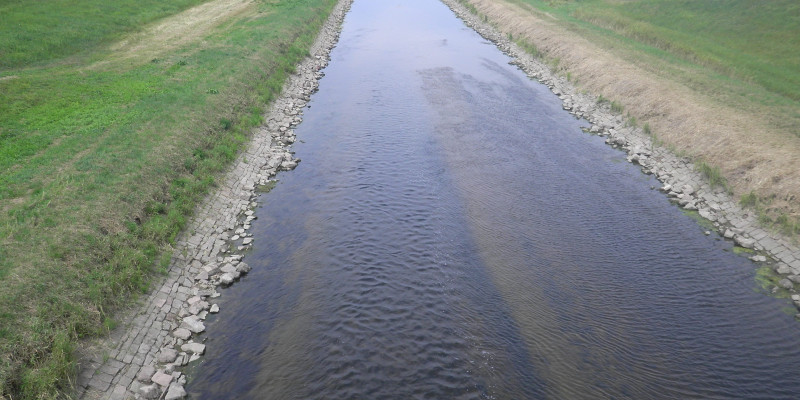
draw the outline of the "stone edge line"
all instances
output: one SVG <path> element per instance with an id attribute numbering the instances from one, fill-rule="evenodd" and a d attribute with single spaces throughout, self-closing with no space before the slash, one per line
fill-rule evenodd
<path id="1" fill-rule="evenodd" d="M 213 300 L 221 295 L 215 288 L 230 285 L 250 270 L 242 255 L 252 246 L 253 238 L 249 232 L 259 188 L 271 185 L 277 172 L 295 169 L 300 160 L 292 157 L 289 147 L 297 139 L 293 130 L 302 120 L 302 110 L 316 91 L 332 50 L 339 38 L 342 24 L 353 0 L 340 0 L 330 14 L 310 50 L 310 55 L 297 66 L 297 71 L 284 85 L 281 97 L 270 105 L 265 115 L 265 124 L 255 130 L 246 150 L 239 155 L 233 166 L 220 182 L 219 188 L 199 205 L 187 228 L 178 238 L 167 275 L 125 324 L 113 332 L 80 361 L 80 370 L 75 386 L 75 396 L 80 399 L 122 400 L 127 399 L 181 399 L 187 396 L 185 389 L 186 377 L 181 371 L 182 367 L 199 358 L 205 351 L 204 339 L 197 336 L 205 330 L 204 320 L 209 313 L 219 312 L 219 307 Z"/>
<path id="2" fill-rule="evenodd" d="M 654 175 L 664 185 L 659 189 L 668 195 L 670 200 L 686 210 L 695 211 L 703 218 L 713 223 L 719 234 L 739 246 L 756 252 L 750 259 L 759 264 L 768 265 L 782 277 L 778 285 L 788 290 L 794 290 L 794 283 L 800 283 L 800 249 L 785 238 L 760 228 L 756 214 L 741 208 L 724 189 L 711 187 L 688 159 L 679 157 L 667 149 L 654 146 L 651 138 L 640 128 L 626 125 L 621 114 L 613 113 L 608 103 L 598 103 L 598 98 L 590 94 L 582 93 L 563 77 L 558 76 L 545 64 L 528 53 L 488 23 L 469 11 L 459 0 L 440 0 L 447 6 L 467 25 L 484 38 L 492 42 L 504 53 L 513 59 L 510 64 L 517 66 L 530 77 L 546 85 L 562 100 L 564 109 L 576 117 L 588 120 L 593 126 L 583 129 L 588 133 L 604 137 L 608 145 L 626 152 L 628 162 L 641 166 L 643 173 Z M 800 294 L 793 294 L 792 299 L 795 307 L 800 308 Z"/>

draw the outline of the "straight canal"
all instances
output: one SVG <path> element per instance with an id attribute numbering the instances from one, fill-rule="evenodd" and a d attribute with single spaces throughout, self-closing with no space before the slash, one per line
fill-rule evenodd
<path id="1" fill-rule="evenodd" d="M 331 62 L 297 132 L 296 153 L 303 161 L 295 171 L 279 175 L 280 183 L 262 198 L 253 227 L 256 245 L 245 258 L 254 271 L 220 297 L 223 312 L 208 320 L 207 354 L 190 375 L 189 394 L 196 399 L 506 399 L 797 398 L 800 388 L 800 330 L 792 315 L 781 310 L 789 304 L 757 291 L 754 263 L 731 252 L 731 244 L 704 231 L 652 187 L 660 184 L 625 161 L 625 154 L 580 131 L 581 122 L 562 110 L 559 98 L 508 63 L 509 59 L 464 24 L 437 0 L 355 0 Z"/>

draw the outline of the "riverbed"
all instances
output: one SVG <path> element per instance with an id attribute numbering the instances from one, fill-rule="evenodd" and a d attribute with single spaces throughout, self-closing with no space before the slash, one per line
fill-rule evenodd
<path id="1" fill-rule="evenodd" d="M 508 398 L 794 398 L 800 387 L 792 368 L 800 363 L 800 334 L 785 301 L 763 294 L 754 280 L 756 265 L 733 252 L 731 243 L 702 229 L 656 189 L 661 184 L 626 161 L 626 154 L 581 131 L 589 124 L 564 111 L 559 97 L 508 63 L 510 59 L 456 18 L 448 8 L 436 0 L 354 1 L 320 87 L 308 105 L 293 148 L 302 163 L 293 171 L 279 175 L 279 184 L 260 198 L 252 226 L 254 247 L 244 256 L 253 271 L 219 298 L 221 313 L 206 320 L 206 354 L 193 369 L 187 389 L 195 399 Z"/>

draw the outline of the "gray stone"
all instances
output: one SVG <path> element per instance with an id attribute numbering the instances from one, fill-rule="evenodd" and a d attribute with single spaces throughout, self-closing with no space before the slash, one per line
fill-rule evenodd
<path id="1" fill-rule="evenodd" d="M 199 314 L 200 312 L 209 308 L 209 303 L 204 301 L 201 301 L 191 305 L 189 308 L 189 313 L 195 315 Z"/>
<path id="2" fill-rule="evenodd" d="M 173 336 L 180 339 L 185 340 L 189 339 L 191 336 L 191 331 L 185 328 L 179 328 L 175 330 L 172 333 Z"/>
<path id="3" fill-rule="evenodd" d="M 157 371 L 151 378 L 151 381 L 163 387 L 167 387 L 171 383 L 173 378 L 171 374 L 167 374 L 161 371 Z"/>
<path id="4" fill-rule="evenodd" d="M 204 353 L 205 349 L 205 345 L 204 345 L 200 343 L 190 342 L 192 343 L 186 343 L 181 346 L 181 350 L 185 352 L 194 354 L 198 354 L 202 355 Z"/>
<path id="5" fill-rule="evenodd" d="M 152 400 L 160 398 L 161 393 L 161 389 L 156 385 L 146 385 L 148 386 L 143 386 L 139 388 L 139 395 L 144 399 Z"/>
<path id="6" fill-rule="evenodd" d="M 217 304 L 212 304 L 209 310 L 210 313 L 218 313 L 219 311 L 219 305 Z"/>
<path id="7" fill-rule="evenodd" d="M 195 316 L 190 316 L 183 318 L 182 322 L 181 327 L 189 330 L 194 333 L 199 333 L 205 331 L 205 325 Z"/>
<path id="8" fill-rule="evenodd" d="M 751 256 L 751 260 L 755 262 L 766 262 L 767 260 L 767 258 L 765 256 L 761 255 L 756 255 L 752 257 Z"/>
<path id="9" fill-rule="evenodd" d="M 159 353 L 157 358 L 158 362 L 164 364 L 173 362 L 176 358 L 178 353 L 175 349 L 169 348 L 163 348 Z"/>
<path id="10" fill-rule="evenodd" d="M 714 215 L 707 209 L 704 208 L 699 210 L 699 215 L 703 218 L 712 221 L 714 220 Z"/>
<path id="11" fill-rule="evenodd" d="M 151 382 L 151 378 L 155 372 L 155 368 L 153 366 L 147 365 L 142 367 L 136 377 L 136 378 L 139 382 L 146 383 L 146 384 Z"/>
<path id="12" fill-rule="evenodd" d="M 792 274 L 793 272 L 791 268 L 785 265 L 781 264 L 777 269 L 776 272 L 779 274 L 783 275 Z"/>
<path id="13" fill-rule="evenodd" d="M 241 262 L 237 265 L 236 269 L 238 273 L 239 272 L 242 274 L 248 273 L 251 269 L 251 267 L 247 264 L 243 262 Z"/>
<path id="14" fill-rule="evenodd" d="M 785 289 L 793 289 L 794 286 L 792 282 L 788 279 L 784 278 L 785 279 L 781 279 L 778 283 L 779 286 Z"/>
<path id="15" fill-rule="evenodd" d="M 216 263 L 209 263 L 203 267 L 203 269 L 207 274 L 212 275 L 217 272 L 219 271 L 219 265 Z"/>
<path id="16" fill-rule="evenodd" d="M 755 243 L 754 240 L 740 236 L 736 236 L 734 240 L 738 245 L 744 248 L 752 249 Z"/>
<path id="17" fill-rule="evenodd" d="M 186 398 L 187 394 L 183 386 L 177 383 L 173 383 L 169 388 L 164 398 L 166 400 L 176 400 Z"/>
<path id="18" fill-rule="evenodd" d="M 236 268 L 232 265 L 230 263 L 226 263 L 219 269 L 224 273 L 232 273 L 232 274 L 236 272 Z"/>
<path id="19" fill-rule="evenodd" d="M 235 280 L 235 278 L 233 274 L 229 273 L 225 273 L 220 276 L 220 283 L 225 286 L 231 285 Z"/>

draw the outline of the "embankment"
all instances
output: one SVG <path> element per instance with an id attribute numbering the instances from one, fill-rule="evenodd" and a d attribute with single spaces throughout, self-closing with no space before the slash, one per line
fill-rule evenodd
<path id="1" fill-rule="evenodd" d="M 289 148 L 296 139 L 293 128 L 301 122 L 303 109 L 316 89 L 323 69 L 328 64 L 330 51 L 338 39 L 341 24 L 351 1 L 341 0 L 333 10 L 310 50 L 310 55 L 297 66 L 296 72 L 287 80 L 280 97 L 273 102 L 265 116 L 265 124 L 255 130 L 247 147 L 237 158 L 229 172 L 221 179 L 221 185 L 199 207 L 188 227 L 178 238 L 167 276 L 124 324 L 112 334 L 111 338 L 84 350 L 85 356 L 76 386 L 79 398 L 92 399 L 140 398 L 149 399 L 178 399 L 187 396 L 184 387 L 187 377 L 181 372 L 184 366 L 200 358 L 205 351 L 204 321 L 209 314 L 221 312 L 214 299 L 221 295 L 216 288 L 229 286 L 250 270 L 243 257 L 254 242 L 249 232 L 259 190 L 269 190 L 277 172 L 294 169 L 300 160 L 293 158 Z"/>
<path id="2" fill-rule="evenodd" d="M 589 133 L 606 137 L 606 143 L 627 153 L 629 162 L 639 165 L 644 173 L 656 176 L 664 185 L 660 188 L 675 203 L 691 214 L 702 220 L 726 239 L 733 241 L 743 252 L 752 253 L 751 260 L 771 267 L 776 274 L 771 279 L 771 292 L 793 299 L 794 305 L 800 308 L 800 295 L 795 294 L 800 280 L 800 249 L 791 239 L 761 227 L 756 214 L 751 210 L 743 209 L 726 188 L 712 185 L 692 160 L 678 155 L 671 149 L 655 144 L 650 132 L 631 123 L 608 103 L 599 99 L 582 85 L 576 85 L 557 73 L 541 58 L 535 57 L 512 40 L 511 36 L 490 25 L 488 21 L 504 16 L 504 21 L 522 32 L 531 20 L 513 18 L 508 15 L 516 15 L 482 0 L 474 0 L 475 7 L 465 6 L 460 0 L 442 0 L 463 20 L 485 38 L 491 41 L 512 58 L 512 62 L 534 79 L 548 86 L 563 101 L 563 108 L 579 118 L 584 118 L 593 124 L 585 129 Z M 772 141 L 762 145 L 751 144 L 765 157 L 771 149 L 786 157 L 781 159 L 780 165 L 789 168 L 800 162 L 800 158 L 792 157 L 797 149 L 774 149 Z M 685 110 L 675 109 L 673 114 L 668 113 L 674 105 L 662 109 L 662 123 L 677 123 L 680 118 L 693 118 L 696 124 L 705 123 L 692 107 Z M 609 74 L 622 74 L 608 77 L 597 71 L 604 82 L 624 82 L 637 75 L 628 75 L 607 65 Z M 643 81 L 631 85 L 657 84 L 653 78 L 642 76 Z M 791 200 L 798 187 L 785 188 Z M 554 48 L 567 47 L 571 39 L 564 39 L 567 44 L 551 44 Z M 642 95 L 646 90 L 641 87 L 631 93 Z M 750 147 L 738 147 L 730 151 L 737 152 L 745 151 Z M 633 96 L 626 99 L 629 102 L 646 99 Z M 536 31 L 546 36 L 545 28 L 537 27 Z M 575 47 L 572 51 L 579 52 L 582 48 Z M 760 165 L 758 171 L 765 173 Z M 791 143 L 793 139 L 783 137 Z"/>
<path id="3" fill-rule="evenodd" d="M 276 100 L 288 78 L 306 56 L 337 0 L 302 0 L 271 2 L 244 0 L 183 0 L 173 2 L 122 0 L 109 4 L 100 0 L 90 0 L 66 9 L 57 1 L 15 3 L 5 8 L 0 27 L 0 53 L 19 48 L 21 57 L 0 66 L 0 208 L 0 399 L 58 398 L 73 390 L 75 373 L 88 365 L 74 356 L 76 347 L 130 322 L 119 311 L 129 308 L 171 273 L 172 257 L 180 238 L 206 197 L 220 188 L 229 188 L 224 176 L 264 120 L 265 107 Z M 290 168 L 293 164 L 284 151 L 270 151 L 274 168 Z M 111 362 L 111 353 L 99 351 L 94 359 Z M 277 141 L 290 143 L 291 137 L 282 134 Z"/>
<path id="4" fill-rule="evenodd" d="M 621 43 L 615 46 L 595 39 L 588 34 L 570 29 L 555 16 L 518 1 L 498 0 L 466 0 L 470 7 L 504 34 L 530 46 L 552 65 L 557 64 L 559 75 L 568 76 L 577 88 L 613 101 L 623 109 L 627 119 L 633 116 L 640 126 L 646 124 L 657 142 L 679 154 L 687 156 L 696 163 L 713 168 L 712 174 L 720 173 L 726 180 L 735 199 L 753 192 L 761 199 L 769 200 L 773 219 L 778 216 L 795 222 L 800 215 L 800 146 L 800 137 L 796 129 L 784 126 L 773 116 L 767 116 L 764 107 L 753 103 L 746 107 L 726 101 L 723 87 L 698 89 L 691 82 L 658 72 L 661 67 L 650 60 L 631 60 L 631 54 L 623 54 Z"/>

